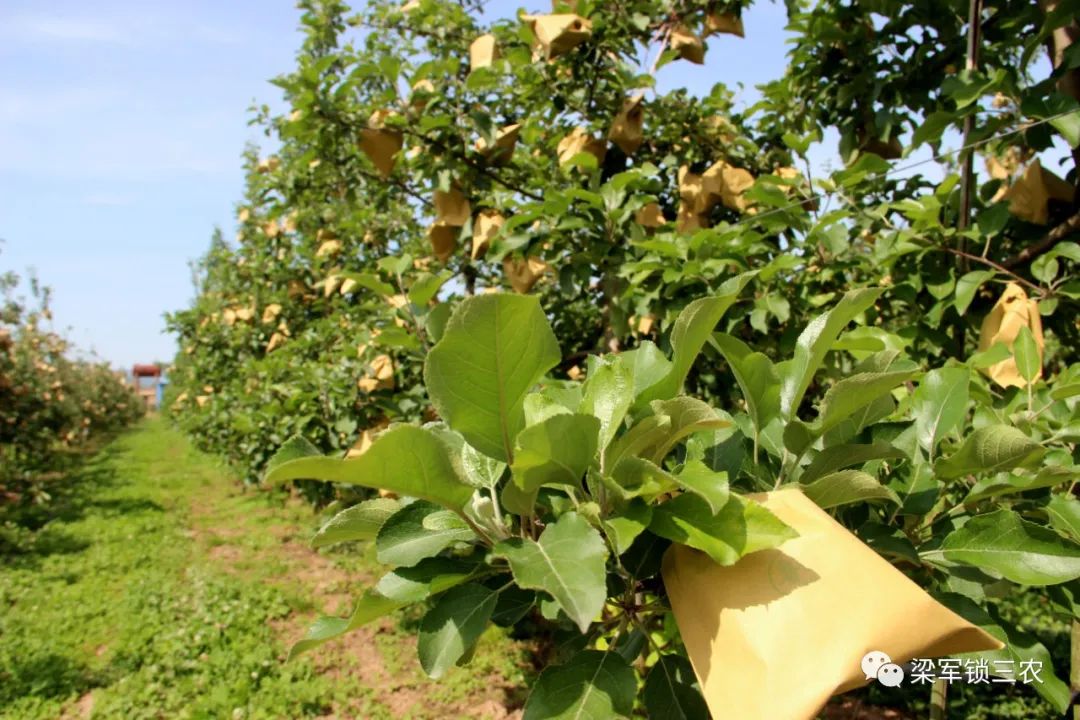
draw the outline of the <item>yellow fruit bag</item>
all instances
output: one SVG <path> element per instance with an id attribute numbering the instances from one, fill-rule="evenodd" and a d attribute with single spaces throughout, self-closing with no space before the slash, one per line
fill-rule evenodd
<path id="1" fill-rule="evenodd" d="M 740 17 L 732 13 L 708 12 L 705 18 L 705 26 L 707 34 L 731 34 L 741 38 L 745 37 L 743 23 Z"/>
<path id="2" fill-rule="evenodd" d="M 486 140 L 482 138 L 477 141 L 475 146 L 488 164 L 499 166 L 504 165 L 511 160 L 519 137 L 521 128 L 521 124 L 513 124 L 501 128 L 496 135 L 494 143 L 489 146 Z"/>
<path id="3" fill-rule="evenodd" d="M 606 154 L 606 142 L 595 138 L 583 127 L 577 127 L 559 141 L 557 148 L 557 153 L 560 166 L 568 163 L 578 154 L 584 152 L 591 154 L 596 158 L 598 163 L 602 163 Z"/>
<path id="4" fill-rule="evenodd" d="M 644 117 L 643 108 L 644 94 L 636 94 L 625 101 L 619 113 L 614 120 L 607 137 L 614 143 L 627 155 L 633 155 L 643 142 L 643 121 Z"/>
<path id="5" fill-rule="evenodd" d="M 484 256 L 489 248 L 492 240 L 505 222 L 505 217 L 496 210 L 488 209 L 480 212 L 474 220 L 471 251 L 471 258 L 475 260 Z"/>
<path id="6" fill-rule="evenodd" d="M 385 127 L 385 120 L 393 114 L 387 110 L 381 110 L 374 113 L 369 120 L 368 127 L 361 130 L 360 148 L 373 164 L 381 177 L 386 178 L 391 174 L 395 165 L 397 153 L 401 150 L 403 143 L 403 136 L 400 130 Z"/>
<path id="7" fill-rule="evenodd" d="M 999 641 L 943 606 L 817 506 L 797 488 L 788 488 L 752 497 L 797 531 L 799 536 L 774 549 L 750 553 L 730 567 L 720 567 L 705 554 L 685 546 L 674 544 L 665 555 L 662 574 L 680 632 L 712 716 L 742 720 L 812 720 L 832 695 L 842 693 L 871 682 L 863 668 L 865 658 L 886 655 L 891 663 L 902 664 L 914 658 L 928 658 L 1003 647 Z"/>
<path id="8" fill-rule="evenodd" d="M 592 26 L 591 21 L 573 13 L 537 15 L 522 16 L 522 20 L 529 24 L 536 39 L 549 60 L 570 50 L 589 39 L 592 33 Z"/>
<path id="9" fill-rule="evenodd" d="M 645 205 L 636 211 L 635 216 L 635 222 L 647 228 L 658 228 L 663 226 L 667 221 L 663 214 L 662 209 L 658 203 L 653 202 Z"/>
<path id="10" fill-rule="evenodd" d="M 508 256 L 503 259 L 503 271 L 515 292 L 523 294 L 528 293 L 545 272 L 551 268 L 548 264 L 536 257 L 530 257 L 523 259 L 516 259 Z"/>
<path id="11" fill-rule="evenodd" d="M 703 39 L 684 26 L 680 25 L 673 29 L 669 40 L 671 48 L 677 52 L 679 57 L 696 64 L 704 64 L 705 46 Z"/>
<path id="12" fill-rule="evenodd" d="M 1009 283 L 996 304 L 984 319 L 981 327 L 979 341 L 979 351 L 985 351 L 998 342 L 1006 344 L 1011 351 L 1021 328 L 1026 326 L 1030 329 L 1041 359 L 1044 348 L 1044 341 L 1041 320 L 1037 302 L 1029 299 L 1021 286 L 1015 283 Z M 1020 374 L 1014 357 L 1010 357 L 984 369 L 988 376 L 1001 387 L 1025 387 L 1027 383 Z"/>
<path id="13" fill-rule="evenodd" d="M 457 188 L 446 191 L 436 190 L 434 194 L 434 207 L 437 223 L 441 225 L 460 227 L 467 223 L 471 215 L 471 206 L 468 199 Z"/>
<path id="14" fill-rule="evenodd" d="M 1049 219 L 1049 204 L 1051 200 L 1067 203 L 1071 203 L 1073 198 L 1073 186 L 1053 173 L 1043 168 L 1037 158 L 1028 165 L 1023 175 L 1018 179 L 1002 194 L 1002 198 L 1009 201 L 1009 212 L 1015 216 L 1034 224 L 1046 225 Z"/>
<path id="15" fill-rule="evenodd" d="M 491 34 L 486 34 L 478 37 L 474 40 L 470 46 L 470 70 L 476 70 L 480 68 L 489 67 L 498 56 L 498 50 L 495 36 Z"/>
<path id="16" fill-rule="evenodd" d="M 428 227 L 427 235 L 432 247 L 432 252 L 439 261 L 446 262 L 457 248 L 457 243 L 460 232 L 460 227 L 437 222 Z"/>

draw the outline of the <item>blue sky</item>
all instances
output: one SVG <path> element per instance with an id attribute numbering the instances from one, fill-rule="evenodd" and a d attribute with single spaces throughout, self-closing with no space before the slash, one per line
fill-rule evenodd
<path id="1" fill-rule="evenodd" d="M 0 6 L 0 234 L 0 269 L 22 271 L 30 265 L 55 292 L 55 324 L 82 348 L 92 349 L 119 366 L 173 357 L 173 339 L 161 334 L 163 312 L 183 306 L 192 294 L 187 261 L 204 251 L 215 223 L 227 227 L 243 185 L 239 157 L 246 141 L 259 139 L 257 130 L 246 125 L 251 101 L 275 97 L 266 80 L 290 67 L 297 42 L 295 10 L 289 2 L 76 2 L 5 0 Z"/>
<path id="2" fill-rule="evenodd" d="M 247 126 L 252 102 L 276 104 L 280 94 L 267 80 L 290 69 L 300 36 L 296 30 L 298 12 L 290 1 L 268 0 L 157 2 L 4 0 L 0 7 L 0 239 L 0 270 L 33 268 L 54 291 L 55 325 L 85 350 L 91 349 L 118 366 L 173 358 L 176 344 L 163 332 L 163 313 L 186 306 L 192 294 L 187 262 L 204 252 L 215 224 L 232 237 L 235 204 L 242 192 L 241 153 L 246 142 L 264 140 L 257 128 Z M 705 93 L 714 82 L 745 83 L 738 100 L 746 104 L 757 98 L 752 86 L 783 73 L 785 15 L 782 3 L 759 2 L 745 16 L 746 38 L 712 37 L 705 67 L 677 61 L 660 70 L 660 88 L 683 87 Z M 493 0 L 489 8 L 509 13 L 523 3 Z M 524 5 L 535 12 L 546 5 L 535 0 Z"/>

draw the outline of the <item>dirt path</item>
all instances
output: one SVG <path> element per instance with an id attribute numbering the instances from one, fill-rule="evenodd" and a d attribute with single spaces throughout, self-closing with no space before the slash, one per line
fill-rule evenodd
<path id="1" fill-rule="evenodd" d="M 262 504 L 233 484 L 220 484 L 192 500 L 191 521 L 194 539 L 214 566 L 241 577 L 255 577 L 288 593 L 304 593 L 304 601 L 291 613 L 270 623 L 283 649 L 301 639 L 319 614 L 346 616 L 352 611 L 353 598 L 377 581 L 380 571 L 364 548 L 331 549 L 325 553 L 311 550 L 307 542 L 316 524 L 311 509 L 299 499 L 278 497 L 279 505 Z M 417 659 L 415 634 L 403 629 L 401 615 L 384 618 L 313 651 L 308 658 L 319 674 L 338 680 L 352 674 L 373 691 L 372 696 L 353 699 L 322 718 L 367 718 L 376 706 L 383 706 L 394 718 L 475 718 L 485 720 L 512 720 L 520 718 L 524 696 L 516 663 L 524 663 L 522 648 L 492 632 L 469 668 L 458 670 L 442 682 L 432 681 L 421 673 Z M 404 626 L 415 628 L 416 618 L 405 615 Z"/>

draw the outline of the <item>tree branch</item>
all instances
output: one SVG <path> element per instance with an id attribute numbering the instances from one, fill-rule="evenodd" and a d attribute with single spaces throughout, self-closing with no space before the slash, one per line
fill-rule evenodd
<path id="1" fill-rule="evenodd" d="M 476 162 L 463 153 L 457 153 L 445 143 L 433 137 L 414 131 L 409 128 L 404 128 L 404 132 L 429 143 L 441 151 L 448 153 L 474 171 L 486 176 L 506 188 L 535 201 L 543 201 L 543 196 L 519 186 L 507 180 L 488 167 Z"/>
<path id="2" fill-rule="evenodd" d="M 1001 267 L 1010 269 L 1027 262 L 1049 251 L 1058 243 L 1075 232 L 1080 231 L 1080 213 L 1079 211 L 1061 224 L 1051 230 L 1045 237 L 1023 249 L 1020 253 L 1002 262 Z"/>
<path id="3" fill-rule="evenodd" d="M 1038 286 L 1013 272 L 1000 264 L 983 257 L 950 247 L 941 247 L 940 249 L 960 257 L 983 264 L 1007 275 L 1015 281 L 1026 286 L 1034 291 L 1041 296 L 1044 294 L 1042 289 Z"/>
<path id="4" fill-rule="evenodd" d="M 433 205 L 432 201 L 411 187 L 403 180 L 397 178 L 391 177 L 384 178 L 362 167 L 356 168 L 361 175 L 370 181 L 377 184 L 390 184 L 395 186 L 405 193 L 424 205 L 429 210 Z"/>

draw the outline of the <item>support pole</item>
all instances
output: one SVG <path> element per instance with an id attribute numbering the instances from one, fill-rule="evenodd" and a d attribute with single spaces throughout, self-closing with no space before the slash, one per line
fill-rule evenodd
<path id="1" fill-rule="evenodd" d="M 931 689 L 930 711 L 929 720 L 946 720 L 947 702 L 947 692 L 948 686 L 947 682 L 940 678 L 936 678 Z"/>
<path id="2" fill-rule="evenodd" d="M 981 20 L 983 5 L 982 0 L 970 0 L 968 20 L 968 30 L 966 60 L 966 69 L 970 71 L 977 69 L 979 61 L 979 48 L 981 41 Z M 960 209 L 957 228 L 964 231 L 970 224 L 973 184 L 973 149 L 964 150 L 962 170 Z M 975 114 L 971 113 L 964 119 L 962 147 L 968 147 L 974 127 Z"/>
<path id="3" fill-rule="evenodd" d="M 957 229 L 962 232 L 968 228 L 970 224 L 974 175 L 973 170 L 973 149 L 963 150 L 962 160 L 959 215 L 957 222 Z M 970 0 L 969 6 L 966 63 L 965 68 L 970 71 L 974 70 L 978 67 L 981 36 L 982 0 Z M 963 318 L 958 318 L 953 325 L 956 357 L 963 357 L 965 349 L 965 327 Z M 974 129 L 975 112 L 965 117 L 963 128 L 962 147 L 967 148 Z M 969 260 L 963 255 L 957 255 L 957 267 L 961 274 L 969 271 Z M 965 237 L 959 237 L 958 242 L 960 252 L 966 254 L 967 244 Z"/>

